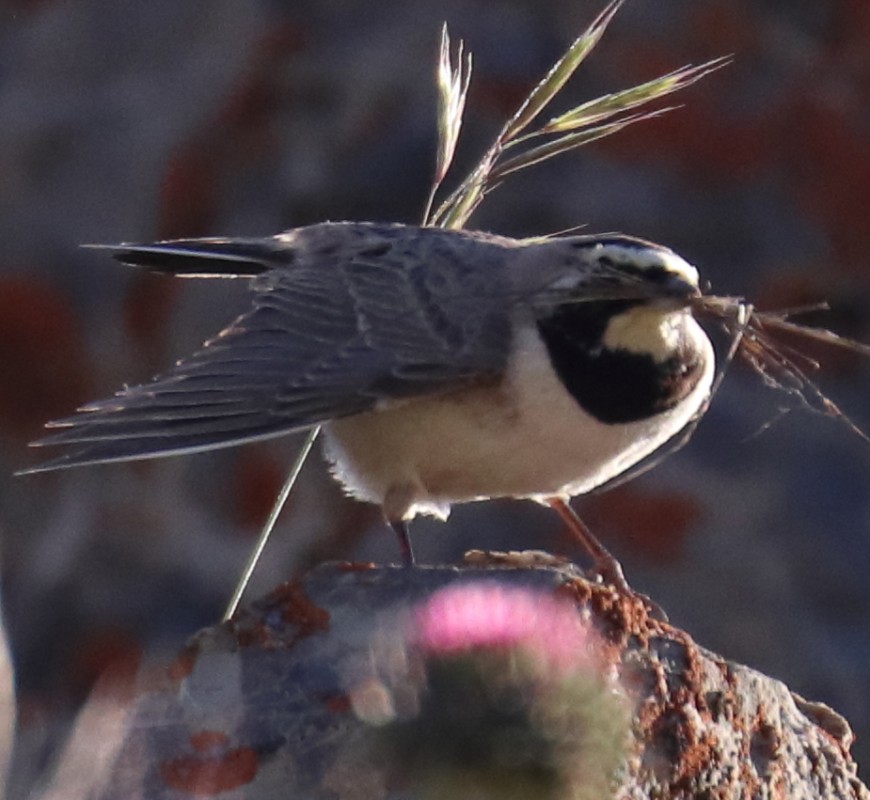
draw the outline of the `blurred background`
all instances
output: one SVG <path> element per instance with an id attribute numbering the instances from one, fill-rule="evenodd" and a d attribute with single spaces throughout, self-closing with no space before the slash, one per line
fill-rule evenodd
<path id="1" fill-rule="evenodd" d="M 17 478 L 10 473 L 36 460 L 26 447 L 47 420 L 159 372 L 231 320 L 248 303 L 243 283 L 179 281 L 134 272 L 79 244 L 207 235 L 264 235 L 329 218 L 417 222 L 431 178 L 435 140 L 434 66 L 442 21 L 474 51 L 474 73 L 456 174 L 462 175 L 538 78 L 603 7 L 601 0 L 150 0 L 0 0 L 0 536 L 3 606 L 18 683 L 20 736 L 11 796 L 20 796 L 50 762 L 64 729 L 100 674 L 125 683 L 143 657 L 170 657 L 196 629 L 217 621 L 299 443 L 291 439 L 191 457 Z M 470 226 L 521 237 L 584 225 L 589 232 L 622 231 L 667 244 L 699 267 L 718 294 L 740 294 L 770 308 L 828 299 L 833 310 L 818 321 L 845 335 L 870 341 L 870 7 L 865 0 L 629 0 L 554 110 L 648 79 L 673 68 L 733 53 L 735 62 L 675 98 L 683 108 L 512 178 L 483 204 Z M 856 728 L 858 762 L 870 763 L 870 446 L 841 423 L 800 409 L 796 399 L 771 389 L 749 370 L 736 364 L 689 446 L 643 477 L 610 493 L 577 500 L 576 509 L 622 561 L 633 586 L 650 595 L 702 645 L 780 678 L 801 695 L 830 704 Z M 250 590 L 253 598 L 323 558 L 397 559 L 396 547 L 374 510 L 343 499 L 318 456 L 310 460 Z M 419 561 L 454 560 L 468 547 L 571 549 L 552 514 L 531 504 L 495 502 L 457 509 L 447 526 L 424 520 L 412 531 Z M 858 425 L 870 430 L 870 363 L 852 354 L 800 345 L 823 362 L 818 384 Z"/>

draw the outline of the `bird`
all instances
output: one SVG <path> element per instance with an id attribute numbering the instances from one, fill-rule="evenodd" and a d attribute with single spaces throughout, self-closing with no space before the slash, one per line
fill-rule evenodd
<path id="1" fill-rule="evenodd" d="M 112 397 L 85 404 L 69 417 L 47 423 L 47 434 L 33 446 L 60 448 L 54 457 L 20 472 L 33 473 L 92 464 L 138 460 L 223 448 L 322 426 L 327 461 L 348 496 L 379 505 L 398 536 L 405 561 L 413 561 L 407 523 L 420 513 L 446 519 L 453 504 L 507 497 L 550 503 L 571 524 L 570 498 L 590 492 L 627 472 L 686 429 L 706 408 L 716 369 L 712 343 L 692 312 L 700 293 L 698 269 L 667 247 L 624 234 L 557 235 L 519 239 L 479 231 L 371 222 L 325 222 L 292 229 L 272 237 L 184 239 L 143 244 L 98 245 L 124 264 L 184 278 L 240 278 L 249 281 L 251 307 L 192 354 L 148 382 L 123 388 Z"/>

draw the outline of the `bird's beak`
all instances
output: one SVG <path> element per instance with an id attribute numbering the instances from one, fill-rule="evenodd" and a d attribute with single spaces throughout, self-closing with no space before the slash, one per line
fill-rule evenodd
<path id="1" fill-rule="evenodd" d="M 669 274 L 665 279 L 660 282 L 656 282 L 651 288 L 651 296 L 654 298 L 665 298 L 669 299 L 690 301 L 701 296 L 701 292 L 697 285 L 676 274 Z"/>
<path id="2" fill-rule="evenodd" d="M 628 277 L 615 282 L 611 276 L 605 276 L 588 281 L 583 288 L 586 293 L 601 298 L 648 300 L 653 303 L 660 302 L 669 306 L 680 306 L 689 305 L 702 294 L 698 286 L 678 274 L 666 273 L 651 279 L 640 279 Z"/>

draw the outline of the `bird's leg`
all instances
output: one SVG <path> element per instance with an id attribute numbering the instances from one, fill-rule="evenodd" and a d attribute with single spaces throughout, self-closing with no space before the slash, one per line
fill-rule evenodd
<path id="1" fill-rule="evenodd" d="M 397 536 L 402 560 L 403 566 L 408 567 L 414 566 L 415 562 L 413 551 L 410 538 L 408 521 L 401 519 L 397 520 L 388 520 L 388 523 Z"/>
<path id="2" fill-rule="evenodd" d="M 620 563 L 594 535 L 567 502 L 560 498 L 549 498 L 548 503 L 558 514 L 592 562 L 594 571 L 607 583 L 613 586 L 620 593 L 633 598 L 638 598 L 647 606 L 652 617 L 664 622 L 668 622 L 668 616 L 661 607 L 645 595 L 635 592 L 626 580 Z"/>
<path id="3" fill-rule="evenodd" d="M 403 565 L 407 567 L 413 566 L 415 562 L 409 532 L 408 517 L 413 515 L 410 512 L 422 488 L 412 482 L 399 482 L 390 486 L 386 492 L 382 501 L 381 506 L 384 517 L 397 536 Z"/>
<path id="4" fill-rule="evenodd" d="M 595 572 L 600 575 L 605 582 L 612 585 L 623 593 L 634 594 L 625 577 L 620 563 L 600 542 L 566 501 L 560 498 L 550 498 L 547 503 L 557 512 L 569 531 L 592 561 L 592 566 Z"/>

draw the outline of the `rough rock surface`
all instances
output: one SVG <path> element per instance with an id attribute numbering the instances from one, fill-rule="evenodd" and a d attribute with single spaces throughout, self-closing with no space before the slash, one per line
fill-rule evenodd
<path id="1" fill-rule="evenodd" d="M 830 708 L 801 699 L 778 681 L 703 649 L 686 633 L 664 621 L 641 596 L 627 597 L 583 577 L 576 567 L 541 553 L 496 555 L 477 552 L 463 566 L 408 569 L 345 564 L 320 566 L 297 582 L 286 584 L 227 623 L 200 632 L 168 668 L 151 668 L 144 674 L 126 720 L 126 734 L 98 781 L 100 798 L 270 797 L 339 798 L 394 798 L 414 796 L 392 792 L 364 751 L 372 729 L 355 716 L 350 693 L 371 674 L 373 643 L 387 631 L 394 631 L 403 614 L 439 588 L 462 581 L 489 581 L 553 592 L 572 601 L 606 642 L 605 657 L 635 704 L 630 747 L 613 794 L 616 798 L 870 798 L 849 754 L 852 737 L 848 724 Z"/>

